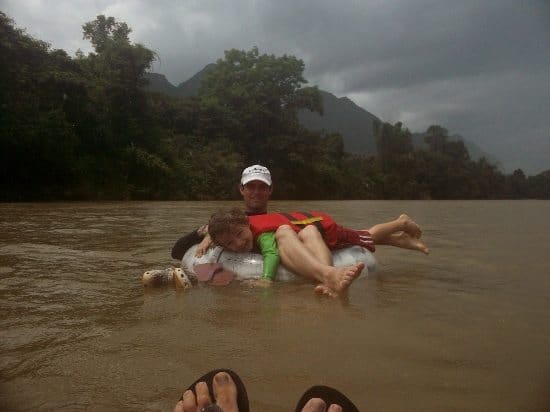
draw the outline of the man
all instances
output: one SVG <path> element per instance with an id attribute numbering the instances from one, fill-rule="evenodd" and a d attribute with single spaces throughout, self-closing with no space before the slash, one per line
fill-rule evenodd
<path id="1" fill-rule="evenodd" d="M 297 233 L 288 226 L 284 224 L 275 232 L 281 263 L 290 271 L 319 283 L 315 289 L 316 293 L 322 294 L 333 297 L 338 295 L 341 288 L 329 287 L 318 280 L 321 266 L 333 266 L 332 255 L 321 234 L 315 225 L 309 225 Z M 266 167 L 259 165 L 253 165 L 243 170 L 239 189 L 245 203 L 245 212 L 248 216 L 266 214 L 269 199 L 273 191 L 271 175 Z M 202 256 L 211 244 L 211 240 L 207 234 L 207 226 L 205 225 L 179 239 L 173 247 L 172 254 L 173 259 L 181 259 L 187 250 L 193 245 L 199 243 L 196 252 L 196 256 Z M 415 250 L 428 254 L 430 250 L 420 241 L 421 229 L 415 223 L 414 233 L 391 233 L 375 240 L 377 245 L 386 245 Z"/>
<path id="2" fill-rule="evenodd" d="M 314 281 L 318 281 L 319 264 L 332 265 L 332 255 L 316 226 L 309 226 L 298 235 L 284 229 L 277 231 L 277 241 L 280 247 L 281 261 L 288 269 Z M 271 174 L 266 167 L 256 164 L 244 169 L 242 175 L 239 189 L 245 204 L 245 213 L 250 216 L 263 214 L 267 213 L 268 202 L 273 190 Z M 202 256 L 211 244 L 211 240 L 207 234 L 207 225 L 204 225 L 179 239 L 175 244 L 170 255 L 175 259 L 181 260 L 188 249 L 195 244 L 199 244 L 196 251 L 196 256 Z M 338 293 L 320 283 L 315 289 L 317 293 L 334 296 Z"/>
<path id="3" fill-rule="evenodd" d="M 273 190 L 270 171 L 266 167 L 259 165 L 253 165 L 243 170 L 239 189 L 245 204 L 245 211 L 247 215 L 255 215 L 267 213 L 268 202 Z M 204 225 L 199 228 L 178 239 L 173 248 L 171 254 L 172 258 L 181 260 L 188 249 L 195 244 L 199 244 L 196 252 L 200 255 L 206 251 L 210 245 L 210 241 L 207 236 L 207 226 Z"/>

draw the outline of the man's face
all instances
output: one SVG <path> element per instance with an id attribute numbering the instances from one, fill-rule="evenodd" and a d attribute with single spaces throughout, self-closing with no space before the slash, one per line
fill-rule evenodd
<path id="1" fill-rule="evenodd" d="M 266 212 L 267 210 L 267 204 L 272 191 L 272 187 L 263 182 L 258 180 L 248 182 L 246 185 L 240 185 L 240 192 L 244 199 L 246 211 L 255 213 Z"/>
<path id="2" fill-rule="evenodd" d="M 218 236 L 217 235 L 216 241 L 219 245 L 225 249 L 230 251 L 239 253 L 248 252 L 252 251 L 253 247 L 253 236 L 251 231 L 248 225 L 232 225 L 229 231 Z"/>

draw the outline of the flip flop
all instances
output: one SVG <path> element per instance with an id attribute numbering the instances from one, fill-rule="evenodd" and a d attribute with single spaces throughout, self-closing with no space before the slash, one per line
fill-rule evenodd
<path id="1" fill-rule="evenodd" d="M 229 369 L 217 369 L 209 372 L 195 381 L 194 383 L 187 388 L 187 390 L 191 390 L 196 396 L 195 389 L 195 385 L 199 382 L 205 382 L 208 387 L 211 400 L 215 400 L 213 389 L 213 379 L 216 374 L 220 372 L 225 372 L 230 375 L 237 388 L 237 404 L 239 412 L 249 412 L 249 403 L 246 389 L 243 382 L 237 374 L 233 371 Z M 181 401 L 183 398 L 183 394 L 180 399 Z M 217 411 L 221 410 L 218 406 Z M 215 407 L 210 410 L 216 410 Z"/>
<path id="2" fill-rule="evenodd" d="M 197 276 L 197 280 L 201 282 L 207 282 L 212 285 L 217 286 L 225 286 L 232 282 L 235 279 L 236 275 L 233 271 L 224 270 L 223 265 L 219 263 L 205 263 L 203 264 L 196 264 L 193 268 Z"/>
<path id="3" fill-rule="evenodd" d="M 295 409 L 295 412 L 301 412 L 306 403 L 313 398 L 319 398 L 326 402 L 327 408 L 332 404 L 336 404 L 341 406 L 343 412 L 359 412 L 358 408 L 344 395 L 336 389 L 326 386 L 318 385 L 312 387 L 305 392 L 300 399 Z"/>

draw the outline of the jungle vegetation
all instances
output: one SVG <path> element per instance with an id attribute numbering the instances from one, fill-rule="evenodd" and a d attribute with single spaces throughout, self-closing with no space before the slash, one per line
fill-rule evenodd
<path id="1" fill-rule="evenodd" d="M 520 169 L 507 176 L 485 158 L 473 161 L 463 143 L 450 140 L 447 129 L 438 125 L 430 126 L 426 132 L 424 149 L 413 148 L 410 131 L 402 124 L 376 124 L 376 156 L 346 154 L 341 135 L 307 131 L 297 120 L 298 111 L 305 108 L 322 114 L 323 110 L 318 88 L 307 86 L 303 75 L 304 63 L 295 57 L 260 54 L 257 48 L 246 51 L 228 49 L 203 79 L 197 97 L 177 98 L 146 91 L 144 75 L 157 57 L 153 51 L 130 41 L 131 28 L 111 17 L 100 16 L 83 25 L 83 34 L 95 50 L 87 55 L 79 51 L 73 56 L 29 35 L 0 11 L 0 183 L 1 201 L 171 199 L 238 199 L 237 183 L 242 169 L 255 162 L 270 167 L 275 182 L 274 199 L 467 199 L 550 198 L 550 170 L 528 177 Z"/>

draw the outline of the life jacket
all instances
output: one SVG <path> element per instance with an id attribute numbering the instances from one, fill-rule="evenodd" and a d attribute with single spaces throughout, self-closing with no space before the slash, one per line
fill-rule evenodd
<path id="1" fill-rule="evenodd" d="M 357 245 L 368 248 L 369 250 L 374 251 L 374 243 L 368 231 L 358 231 L 345 228 L 337 224 L 330 215 L 321 212 L 313 211 L 310 212 L 272 213 L 261 215 L 249 216 L 249 225 L 255 241 L 262 233 L 271 232 L 275 232 L 281 225 L 289 225 L 294 231 L 298 233 L 305 227 L 309 225 L 315 225 L 322 236 L 329 249 L 337 249 L 353 245 Z"/>
<path id="2" fill-rule="evenodd" d="M 292 212 L 290 213 L 271 213 L 263 215 L 249 216 L 249 221 L 250 227 L 255 240 L 261 234 L 267 232 L 274 232 L 282 225 L 289 225 L 295 232 L 299 232 L 305 227 L 309 225 L 315 225 L 323 237 L 330 236 L 334 232 L 337 225 L 330 215 L 320 212 Z"/>

